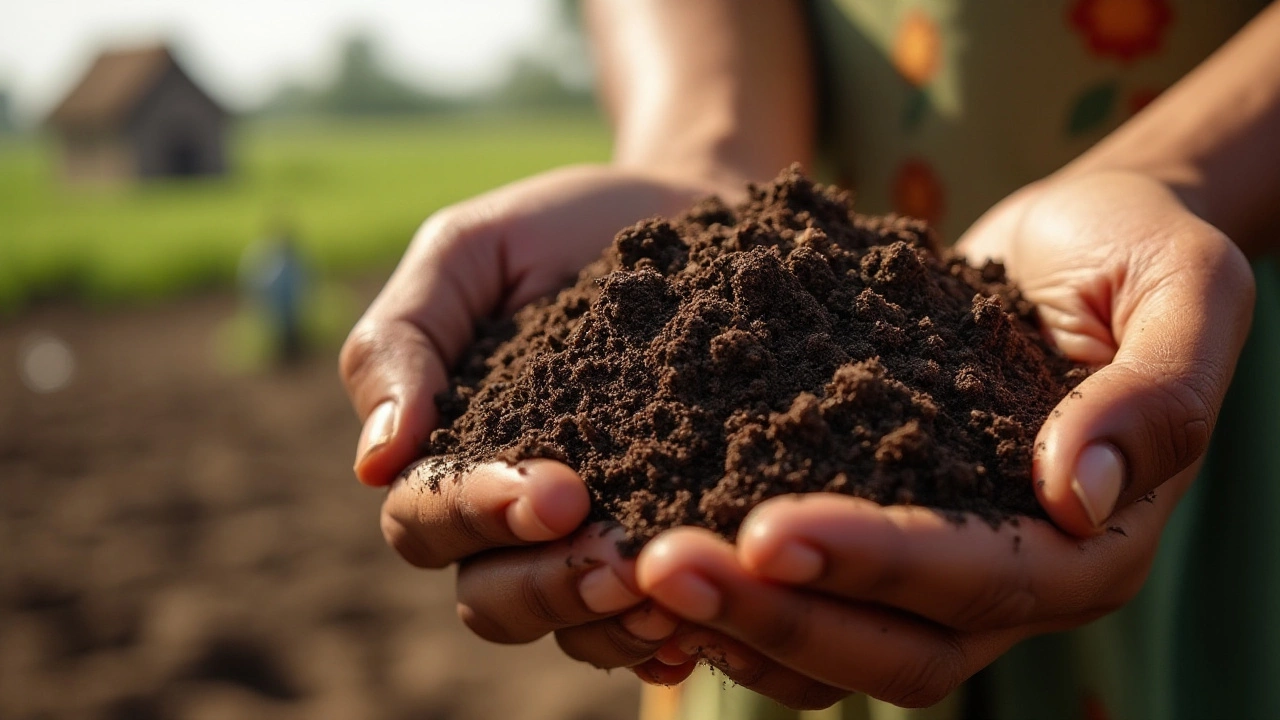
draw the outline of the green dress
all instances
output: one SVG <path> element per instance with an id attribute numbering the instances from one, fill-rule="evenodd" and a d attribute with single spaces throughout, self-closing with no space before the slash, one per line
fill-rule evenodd
<path id="1" fill-rule="evenodd" d="M 1113 130 L 1213 52 L 1267 3 L 1253 0 L 814 0 L 811 10 L 824 83 L 824 173 L 854 189 L 861 212 L 895 211 L 929 219 L 948 239 L 954 239 L 986 209 L 1012 191 L 1061 167 Z M 1254 263 L 1258 292 L 1254 323 L 1200 476 L 1167 525 L 1152 573 L 1137 599 L 1111 616 L 1070 632 L 1034 638 L 1014 648 L 939 707 L 909 712 L 856 695 L 826 712 L 794 713 L 702 670 L 677 690 L 647 692 L 642 720 L 921 718 L 1080 719 L 1280 718 L 1280 530 L 1273 525 L 1280 513 L 1280 275 L 1273 257 Z"/>

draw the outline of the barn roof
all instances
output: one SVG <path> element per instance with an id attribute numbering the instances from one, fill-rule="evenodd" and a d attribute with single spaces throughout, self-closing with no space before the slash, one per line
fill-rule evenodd
<path id="1" fill-rule="evenodd" d="M 116 128 L 126 124 L 136 109 L 170 69 L 175 69 L 186 77 L 166 45 L 153 46 L 104 52 L 98 57 L 85 75 L 49 116 L 49 124 L 59 128 Z M 210 98 L 215 107 L 219 106 Z"/>

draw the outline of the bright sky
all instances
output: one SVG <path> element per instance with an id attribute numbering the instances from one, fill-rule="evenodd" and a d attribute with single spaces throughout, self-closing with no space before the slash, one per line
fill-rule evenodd
<path id="1" fill-rule="evenodd" d="M 510 54 L 531 46 L 554 22 L 555 6 L 550 0 L 0 0 L 0 88 L 10 89 L 18 116 L 27 122 L 42 116 L 68 90 L 102 46 L 172 39 L 188 69 L 219 98 L 241 109 L 262 101 L 285 79 L 318 82 L 335 65 L 338 41 L 358 28 L 371 32 L 378 41 L 388 67 L 405 80 L 444 91 L 462 91 L 498 81 Z"/>

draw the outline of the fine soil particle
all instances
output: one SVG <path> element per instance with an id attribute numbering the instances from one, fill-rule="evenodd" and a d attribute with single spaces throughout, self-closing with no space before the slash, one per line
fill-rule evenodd
<path id="1" fill-rule="evenodd" d="M 794 166 L 768 185 L 749 187 L 749 199 L 737 208 L 709 198 L 674 220 L 650 219 L 621 231 L 603 257 L 581 273 L 575 285 L 519 311 L 512 321 L 482 327 L 451 388 L 438 398 L 443 423 L 424 446 L 425 455 L 449 457 L 436 465 L 436 480 L 484 461 L 556 458 L 579 472 L 591 490 L 594 520 L 612 519 L 627 529 L 633 550 L 665 528 L 698 524 L 732 539 L 749 509 L 768 498 L 787 493 L 823 491 L 849 494 L 884 504 L 912 504 L 977 515 L 994 525 L 1016 515 L 1044 517 L 1031 488 L 1032 442 L 1051 409 L 1087 374 L 1048 346 L 1037 331 L 1034 307 L 1011 285 L 999 263 L 976 268 L 937 247 L 927 226 L 914 219 L 853 215 L 847 193 L 811 183 Z"/>

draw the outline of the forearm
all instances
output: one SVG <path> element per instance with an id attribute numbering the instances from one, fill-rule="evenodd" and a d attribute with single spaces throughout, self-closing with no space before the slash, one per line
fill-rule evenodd
<path id="1" fill-rule="evenodd" d="M 599 69 L 601 95 L 615 128 L 615 162 L 621 166 L 657 172 L 679 178 L 702 180 L 726 188 L 771 178 L 789 162 L 810 162 L 814 140 L 814 86 L 805 15 L 800 3 L 775 0 L 593 0 L 587 3 L 587 20 Z"/>
<path id="2" fill-rule="evenodd" d="M 1250 23 L 1238 35 L 1144 111 L 1065 169 L 1064 173 L 1113 168 L 1137 170 L 1152 174 L 1176 187 L 1191 209 L 1227 234 L 1250 256 L 1280 249 L 1280 2 L 1274 3 Z"/>

